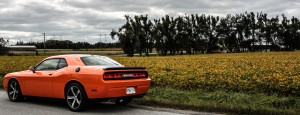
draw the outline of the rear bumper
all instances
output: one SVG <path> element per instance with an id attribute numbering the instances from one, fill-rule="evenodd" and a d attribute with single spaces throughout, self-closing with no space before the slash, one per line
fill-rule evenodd
<path id="1" fill-rule="evenodd" d="M 141 79 L 123 80 L 112 80 L 102 81 L 102 82 L 96 89 L 92 89 L 86 92 L 89 98 L 89 99 L 93 99 L 108 98 L 128 97 L 139 97 L 139 95 L 143 95 L 147 93 L 150 87 L 151 81 L 149 78 L 143 78 L 145 79 Z M 134 87 L 135 89 L 135 93 L 133 94 L 126 94 L 126 89 L 129 87 Z"/>
<path id="2" fill-rule="evenodd" d="M 116 97 L 131 96 L 138 95 L 147 93 L 147 92 L 149 88 L 149 86 L 133 86 L 134 87 L 136 91 L 136 93 L 132 94 L 126 94 L 126 89 L 127 87 L 112 88 L 110 88 L 108 89 L 106 94 L 105 97 Z M 128 87 L 132 87 L 132 86 L 128 86 Z"/>

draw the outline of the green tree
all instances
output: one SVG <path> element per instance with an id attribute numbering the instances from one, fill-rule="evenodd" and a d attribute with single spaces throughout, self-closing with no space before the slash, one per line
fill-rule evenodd
<path id="1" fill-rule="evenodd" d="M 8 53 L 8 48 L 6 47 L 9 42 L 9 41 L 4 39 L 4 38 L 1 37 L 0 40 L 0 55 L 3 55 Z"/>
<path id="2" fill-rule="evenodd" d="M 218 50 L 220 48 L 218 42 L 219 42 L 219 38 L 220 34 L 215 30 L 217 30 L 217 26 L 220 18 L 218 16 L 216 17 L 212 16 L 208 16 L 207 20 L 208 22 L 209 28 L 206 32 L 206 33 L 208 36 L 208 47 L 207 52 L 209 53 L 213 53 L 213 51 Z"/>
<path id="3" fill-rule="evenodd" d="M 137 40 L 137 35 L 136 33 L 138 32 L 134 32 L 134 25 L 131 25 L 131 21 L 132 23 L 133 21 L 128 15 L 124 16 L 126 17 L 126 22 L 121 28 L 120 27 L 118 32 L 114 30 L 110 34 L 113 39 L 116 36 L 118 36 L 122 48 L 124 53 L 131 57 L 134 56 L 134 53 Z"/>
<path id="4" fill-rule="evenodd" d="M 251 43 L 252 47 L 251 45 L 251 51 L 255 52 L 255 48 L 253 47 L 257 44 L 255 44 L 257 40 L 256 37 L 256 30 L 257 28 L 255 14 L 256 13 L 250 12 L 249 16 L 247 17 L 250 18 L 250 25 L 252 38 Z"/>

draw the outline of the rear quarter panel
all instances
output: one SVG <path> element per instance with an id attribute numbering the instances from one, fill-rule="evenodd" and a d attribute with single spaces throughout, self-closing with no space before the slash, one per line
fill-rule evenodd
<path id="1" fill-rule="evenodd" d="M 84 88 L 86 92 L 88 97 L 89 97 L 89 91 L 91 91 L 93 89 L 97 88 L 98 84 L 99 86 L 101 75 L 101 70 L 94 68 L 89 68 L 82 66 L 70 66 L 66 68 L 65 67 L 62 74 L 56 76 L 53 80 L 53 97 L 58 98 L 64 98 L 64 93 L 68 83 L 71 82 L 79 82 Z M 80 68 L 80 71 L 78 72 L 74 71 L 78 68 Z"/>

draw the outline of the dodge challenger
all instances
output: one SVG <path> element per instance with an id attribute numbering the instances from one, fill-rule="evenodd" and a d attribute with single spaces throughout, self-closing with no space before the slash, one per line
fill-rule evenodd
<path id="1" fill-rule="evenodd" d="M 6 74 L 4 78 L 3 85 L 6 92 L 7 90 L 8 98 L 13 102 L 22 101 L 26 97 L 42 97 L 64 99 L 68 108 L 72 111 L 81 111 L 85 109 L 89 101 L 97 100 L 114 102 L 115 104 L 124 105 L 128 104 L 133 98 L 139 98 L 144 96 L 147 92 L 150 86 L 151 82 L 150 78 L 148 77 L 148 73 L 144 67 L 127 67 L 108 57 L 96 55 L 76 54 L 72 54 L 68 55 L 61 55 L 49 57 L 43 60 L 35 66 L 33 66 L 28 70 Z"/>

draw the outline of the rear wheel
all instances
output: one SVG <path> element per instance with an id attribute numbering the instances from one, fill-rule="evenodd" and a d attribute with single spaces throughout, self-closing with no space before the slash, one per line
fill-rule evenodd
<path id="1" fill-rule="evenodd" d="M 120 105 L 126 105 L 132 101 L 132 98 L 118 98 L 120 99 L 116 99 L 115 104 Z"/>
<path id="2" fill-rule="evenodd" d="M 65 99 L 68 106 L 70 110 L 75 112 L 84 110 L 86 108 L 88 101 L 88 99 L 84 90 L 82 86 L 77 83 L 73 83 L 69 85 L 68 86 L 65 92 Z"/>
<path id="3" fill-rule="evenodd" d="M 8 85 L 8 91 L 7 91 L 9 99 L 13 102 L 15 102 L 22 101 L 24 98 L 20 89 L 20 87 L 18 81 L 14 79 L 10 80 L 10 81 Z"/>

